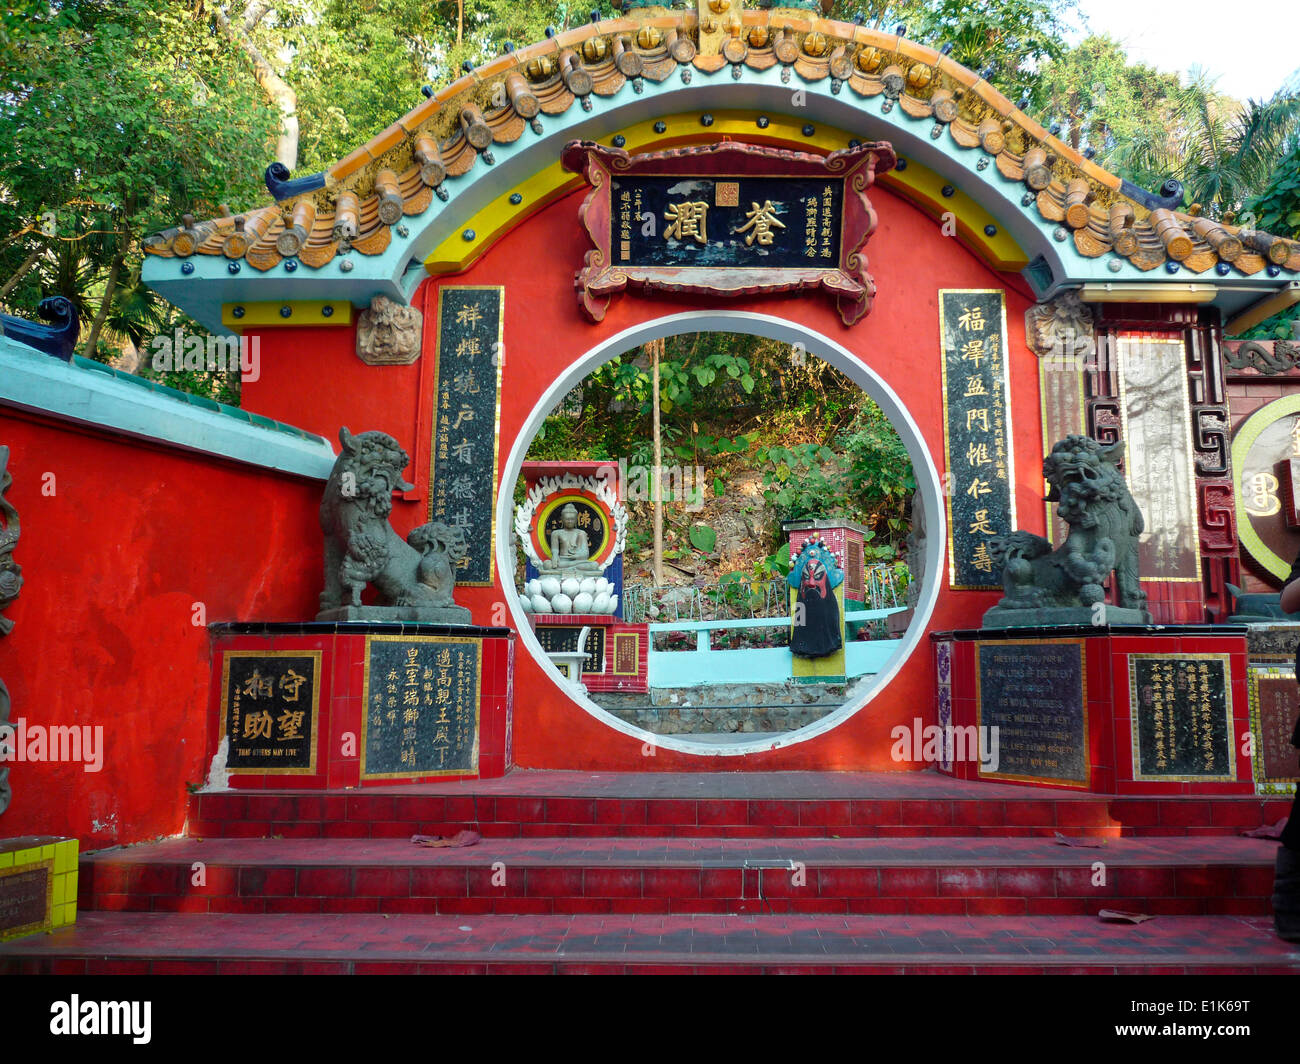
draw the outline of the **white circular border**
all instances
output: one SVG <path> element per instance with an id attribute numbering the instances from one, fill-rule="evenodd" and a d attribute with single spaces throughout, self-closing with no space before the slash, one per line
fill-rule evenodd
<path id="1" fill-rule="evenodd" d="M 504 467 L 497 503 L 497 568 L 520 640 L 560 693 L 608 728 L 653 746 L 699 756 L 727 757 L 766 752 L 797 745 L 829 731 L 851 718 L 882 692 L 924 638 L 939 594 L 941 569 L 946 549 L 946 526 L 940 477 L 917 425 L 892 388 L 853 353 L 821 333 L 784 318 L 736 311 L 708 311 L 674 314 L 634 325 L 594 346 L 558 374 L 521 427 Z M 588 698 L 573 696 L 558 668 L 548 659 L 519 604 L 512 577 L 515 567 L 513 544 L 513 489 L 532 439 L 553 407 L 594 369 L 616 355 L 651 341 L 687 332 L 739 332 L 802 346 L 807 353 L 825 360 L 856 383 L 881 407 L 908 451 L 917 480 L 917 491 L 925 511 L 927 536 L 920 596 L 903 641 L 863 692 L 852 687 L 844 705 L 813 724 L 788 732 L 721 744 L 693 741 L 682 736 L 655 734 L 617 719 Z"/>

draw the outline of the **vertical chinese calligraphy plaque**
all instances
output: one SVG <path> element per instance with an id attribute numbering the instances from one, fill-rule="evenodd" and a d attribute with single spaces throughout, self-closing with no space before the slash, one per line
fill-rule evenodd
<path id="1" fill-rule="evenodd" d="M 492 586 L 494 579 L 493 527 L 498 469 L 501 377 L 505 351 L 502 343 L 504 288 L 499 286 L 443 286 L 439 292 L 437 331 L 438 345 L 434 390 L 428 519 L 464 528 L 467 555 L 457 575 L 457 584 L 465 586 Z"/>
<path id="2" fill-rule="evenodd" d="M 469 637 L 371 635 L 366 642 L 361 780 L 407 777 L 478 774 L 483 640 Z"/>
<path id="3" fill-rule="evenodd" d="M 1258 792 L 1264 794 L 1285 794 L 1294 792 L 1298 778 L 1297 751 L 1291 744 L 1296 716 L 1296 678 L 1294 667 L 1250 668 L 1248 675 L 1251 710 L 1251 724 L 1255 745 L 1255 755 L 1252 760 L 1254 778 Z"/>
<path id="4" fill-rule="evenodd" d="M 313 775 L 316 771 L 321 683 L 321 650 L 272 652 L 227 650 L 223 652 L 221 698 L 223 733 L 228 739 L 227 767 L 230 774 L 285 775 Z"/>
<path id="5" fill-rule="evenodd" d="M 1175 656 L 1160 654 L 1130 654 L 1128 658 L 1133 747 L 1133 777 L 1134 781 L 1232 782 L 1236 780 L 1232 741 L 1232 713 L 1229 654 L 1206 653 Z"/>
<path id="6" fill-rule="evenodd" d="M 979 779 L 999 779 L 1087 787 L 1090 782 L 1085 653 L 1083 640 L 1045 642 L 1030 640 L 1002 640 L 976 643 L 976 720 L 979 730 L 997 728 L 999 761 L 996 772 L 980 767 Z"/>
<path id="7" fill-rule="evenodd" d="M 974 590 L 1001 587 L 1001 576 L 988 553 L 988 540 L 1015 529 L 1014 477 L 1007 356 L 1008 340 L 1004 291 L 996 290 L 939 290 L 946 470 L 952 477 L 947 506 L 950 586 L 955 589 Z"/>

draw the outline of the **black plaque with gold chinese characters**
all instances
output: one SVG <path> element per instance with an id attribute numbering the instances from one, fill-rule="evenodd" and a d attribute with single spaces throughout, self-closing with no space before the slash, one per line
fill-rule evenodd
<path id="1" fill-rule="evenodd" d="M 502 335 L 504 289 L 497 286 L 444 286 L 439 290 L 438 343 L 428 519 L 462 527 L 468 552 L 458 565 L 457 584 L 472 586 L 491 586 L 494 578 L 493 525 L 498 456 L 501 370 L 504 358 Z"/>
<path id="2" fill-rule="evenodd" d="M 1086 673 L 1083 641 L 1000 640 L 976 643 L 977 665 L 977 724 L 989 751 L 993 750 L 992 736 L 996 736 L 996 765 L 980 765 L 979 777 L 1086 786 L 1090 780 L 1087 716 Z"/>
<path id="3" fill-rule="evenodd" d="M 577 625 L 538 625 L 534 631 L 544 651 L 572 653 L 576 651 L 581 635 L 582 627 Z M 605 638 L 606 628 L 602 625 L 594 625 L 590 628 L 585 646 L 586 658 L 583 668 L 584 674 L 597 674 L 605 672 Z"/>
<path id="4" fill-rule="evenodd" d="M 365 710 L 361 778 L 366 779 L 477 773 L 479 753 L 479 706 L 482 693 L 482 639 L 446 636 L 371 636 L 367 638 L 364 690 Z"/>
<path id="5" fill-rule="evenodd" d="M 1155 654 L 1130 654 L 1129 659 L 1130 704 L 1133 740 L 1133 779 L 1139 781 L 1232 781 L 1236 778 L 1231 739 L 1230 667 L 1228 654 L 1193 654 L 1178 656 Z"/>
<path id="6" fill-rule="evenodd" d="M 949 582 L 956 589 L 1000 588 L 1002 577 L 991 556 L 988 542 L 995 536 L 1008 533 L 1015 527 L 1013 454 L 1011 444 L 1005 296 L 1001 289 L 989 290 L 941 290 L 939 294 L 948 509 Z"/>
<path id="7" fill-rule="evenodd" d="M 693 179 L 637 175 L 614 178 L 612 190 L 615 208 L 611 221 L 616 263 L 636 266 L 761 268 L 768 267 L 794 267 L 839 262 L 843 188 L 840 180 L 822 181 L 800 178 L 702 177 Z"/>
<path id="8" fill-rule="evenodd" d="M 870 310 L 876 287 L 866 268 L 865 246 L 878 221 L 866 193 L 877 175 L 895 166 L 894 148 L 885 142 L 859 144 L 823 155 L 726 140 L 715 143 L 637 154 L 587 141 L 571 141 L 561 153 L 562 166 L 585 177 L 591 189 L 580 210 L 580 219 L 593 244 L 574 280 L 583 312 L 593 321 L 603 320 L 611 298 L 631 286 L 652 291 L 697 292 L 714 298 L 820 289 L 835 298 L 842 321 L 851 326 Z"/>
<path id="9" fill-rule="evenodd" d="M 222 698 L 224 733 L 228 740 L 227 768 L 232 773 L 313 775 L 316 765 L 322 651 L 223 651 Z"/>

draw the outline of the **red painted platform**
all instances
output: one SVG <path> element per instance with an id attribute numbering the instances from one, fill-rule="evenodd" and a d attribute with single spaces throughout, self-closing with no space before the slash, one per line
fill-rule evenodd
<path id="1" fill-rule="evenodd" d="M 1287 815 L 1288 802 L 1247 797 L 1119 798 L 950 779 L 935 773 L 607 774 L 516 771 L 504 778 L 320 793 L 245 791 L 194 795 L 188 837 L 83 856 L 79 879 L 81 911 L 76 929 L 0 945 L 0 973 L 473 972 L 1164 972 L 1300 972 L 1300 950 L 1273 935 L 1270 908 L 1276 843 L 1240 834 Z M 412 834 L 450 834 L 465 827 L 484 834 L 474 847 L 435 849 L 411 844 Z M 1105 924 L 1095 916 L 1104 907 L 1154 915 L 1140 925 Z"/>
<path id="2" fill-rule="evenodd" d="M 1249 796 L 1116 796 L 948 778 L 937 773 L 599 773 L 515 770 L 502 779 L 303 793 L 278 791 L 200 794 L 193 796 L 187 834 L 204 837 L 401 838 L 415 833 L 444 834 L 470 826 L 489 837 L 814 837 L 1051 836 L 1055 835 L 1146 836 L 1233 835 L 1288 816 L 1290 799 Z"/>
<path id="3" fill-rule="evenodd" d="M 1266 918 L 1224 916 L 1159 919 L 1135 926 L 1104 924 L 1090 918 L 723 916 L 412 916 L 399 919 L 375 915 L 273 916 L 89 913 L 73 929 L 0 946 L 0 972 L 23 974 L 476 974 L 499 973 L 562 974 L 815 974 L 1021 973 L 1026 974 L 1292 974 L 1300 971 L 1300 949 L 1276 939 Z"/>
<path id="4" fill-rule="evenodd" d="M 1047 839 L 950 838 L 932 839 L 489 839 L 465 849 L 430 849 L 402 840 L 181 839 L 106 853 L 83 860 L 80 871 L 80 907 L 84 910 L 267 913 L 575 914 L 580 913 L 822 913 L 992 915 L 1094 915 L 1104 907 L 1158 914 L 1269 915 L 1276 844 L 1256 839 L 1220 837 L 1109 841 L 1100 848 L 1072 848 Z M 195 886 L 193 868 L 201 861 L 205 883 Z M 1094 863 L 1105 864 L 1104 883 L 1099 882 Z"/>

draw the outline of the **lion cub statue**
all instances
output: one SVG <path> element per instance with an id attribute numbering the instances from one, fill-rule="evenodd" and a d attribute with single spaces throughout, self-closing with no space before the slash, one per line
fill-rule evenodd
<path id="1" fill-rule="evenodd" d="M 469 610 L 453 603 L 456 567 L 467 551 L 462 529 L 439 522 L 418 526 L 403 541 L 389 523 L 393 491 L 413 489 L 400 475 L 411 460 L 394 438 L 378 430 L 353 434 L 344 426 L 339 435 L 342 448 L 327 482 L 320 510 L 320 523 L 324 538 L 324 584 L 317 620 L 403 620 L 442 623 L 469 623 Z M 375 605 L 363 607 L 361 597 L 368 585 L 376 590 Z"/>
<path id="2" fill-rule="evenodd" d="M 1143 517 L 1117 465 L 1125 450 L 1122 441 L 1107 446 L 1083 435 L 1070 435 L 1056 444 L 1043 463 L 1043 471 L 1050 490 L 1045 500 L 1058 503 L 1058 514 L 1070 527 L 1065 541 L 1054 551 L 1049 540 L 1020 529 L 989 541 L 990 556 L 1002 567 L 1004 598 L 984 615 L 984 627 L 1011 627 L 1062 624 L 1148 624 L 1152 621 L 1139 580 L 1139 538 L 1144 529 Z M 1113 604 L 1106 605 L 1104 583 L 1115 572 Z"/>

